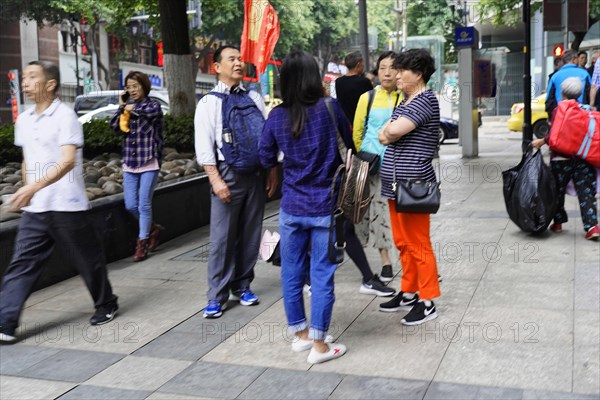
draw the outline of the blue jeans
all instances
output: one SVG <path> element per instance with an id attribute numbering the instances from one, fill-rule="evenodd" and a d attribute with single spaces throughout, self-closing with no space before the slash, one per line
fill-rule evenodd
<path id="1" fill-rule="evenodd" d="M 329 260 L 328 255 L 329 226 L 330 216 L 308 217 L 291 215 L 281 210 L 280 215 L 281 254 L 282 266 L 281 271 L 284 306 L 290 332 L 295 333 L 308 328 L 303 299 L 303 286 L 306 280 L 306 264 L 310 262 L 311 295 L 311 319 L 309 337 L 313 339 L 324 340 L 330 325 L 334 301 L 334 274 L 337 266 Z M 310 242 L 310 261 L 307 260 Z"/>
<path id="2" fill-rule="evenodd" d="M 124 172 L 124 194 L 125 206 L 128 212 L 132 214 L 139 222 L 139 239 L 148 239 L 152 223 L 152 199 L 158 176 L 159 170 L 137 173 Z"/>

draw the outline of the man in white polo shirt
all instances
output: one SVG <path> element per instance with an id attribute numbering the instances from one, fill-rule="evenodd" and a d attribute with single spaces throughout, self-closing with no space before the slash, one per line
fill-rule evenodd
<path id="1" fill-rule="evenodd" d="M 89 321 L 93 326 L 106 323 L 113 319 L 118 308 L 117 298 L 113 293 L 108 277 L 102 246 L 92 226 L 87 219 L 88 202 L 83 179 L 82 160 L 83 132 L 74 111 L 63 103 L 57 96 L 60 83 L 59 69 L 56 65 L 41 61 L 32 61 L 24 70 L 22 84 L 23 93 L 36 105 L 19 115 L 15 128 L 15 145 L 22 147 L 24 159 L 22 166 L 24 185 L 12 197 L 9 204 L 12 209 L 23 211 L 15 244 L 14 254 L 5 274 L 0 289 L 0 343 L 16 342 L 15 333 L 23 307 L 43 269 L 45 260 L 51 255 L 55 244 L 59 245 L 81 275 L 93 299 L 96 311 Z"/>

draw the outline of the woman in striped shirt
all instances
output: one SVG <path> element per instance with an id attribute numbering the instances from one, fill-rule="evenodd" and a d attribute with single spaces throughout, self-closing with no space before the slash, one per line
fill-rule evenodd
<path id="1" fill-rule="evenodd" d="M 417 325 L 436 318 L 437 312 L 432 299 L 440 296 L 440 292 L 435 255 L 432 248 L 430 237 L 430 214 L 398 213 L 395 208 L 395 179 L 418 179 L 428 181 L 437 181 L 432 162 L 437 145 L 440 120 L 439 103 L 434 94 L 426 85 L 435 70 L 434 60 L 425 49 L 411 49 L 401 54 L 396 60 L 394 66 L 398 71 L 397 87 L 406 95 L 394 112 L 391 119 L 380 131 L 379 140 L 384 145 L 388 145 L 380 172 L 382 184 L 381 195 L 389 200 L 392 232 L 396 246 L 400 250 L 403 270 L 400 293 L 391 300 L 380 305 L 380 310 L 389 312 L 403 310 L 410 310 L 401 322 L 406 325 Z"/>

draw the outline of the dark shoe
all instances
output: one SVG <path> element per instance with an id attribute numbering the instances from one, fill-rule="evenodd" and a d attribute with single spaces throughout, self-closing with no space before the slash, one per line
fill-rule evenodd
<path id="1" fill-rule="evenodd" d="M 17 340 L 15 333 L 15 329 L 10 328 L 2 326 L 0 326 L 0 344 L 12 344 L 16 342 Z"/>
<path id="2" fill-rule="evenodd" d="M 136 247 L 135 252 L 133 256 L 133 260 L 136 262 L 142 261 L 146 259 L 148 255 L 148 239 L 138 239 L 136 243 Z"/>
<path id="3" fill-rule="evenodd" d="M 90 325 L 101 325 L 109 322 L 114 319 L 115 316 L 118 309 L 118 305 L 116 302 L 106 306 L 102 306 L 96 309 L 96 311 L 90 320 Z"/>
<path id="4" fill-rule="evenodd" d="M 599 237 L 600 239 L 600 229 L 598 226 L 594 226 L 588 230 L 586 235 L 585 238 L 587 240 L 598 240 Z"/>
<path id="5" fill-rule="evenodd" d="M 235 301 L 239 301 L 241 305 L 247 306 L 251 306 L 259 304 L 259 299 L 256 294 L 254 294 L 250 289 L 246 289 L 239 292 L 230 294 L 229 300 Z"/>
<path id="6" fill-rule="evenodd" d="M 418 303 L 419 298 L 417 293 L 412 299 L 405 298 L 403 292 L 399 292 L 396 296 L 389 301 L 384 303 L 380 304 L 379 311 L 386 312 L 396 312 L 401 310 L 410 311 L 414 305 Z"/>
<path id="7" fill-rule="evenodd" d="M 393 272 L 392 265 L 384 265 L 381 272 L 380 279 L 383 282 L 389 282 L 393 280 Z"/>
<path id="8" fill-rule="evenodd" d="M 419 301 L 411 310 L 401 321 L 402 324 L 410 326 L 415 325 L 419 325 L 434 319 L 438 317 L 436 310 L 435 305 L 432 301 L 430 307 L 427 307 L 423 301 Z"/>
<path id="9" fill-rule="evenodd" d="M 363 283 L 359 289 L 359 292 L 363 294 L 380 296 L 384 297 L 389 296 L 393 296 L 397 292 L 393 289 L 386 286 L 380 281 L 378 276 L 374 275 L 370 281 Z"/>
<path id="10" fill-rule="evenodd" d="M 165 229 L 164 227 L 158 224 L 153 224 L 151 228 L 149 237 L 148 242 L 148 251 L 151 252 L 155 251 L 157 247 L 159 244 L 159 236 L 161 231 Z"/>
<path id="11" fill-rule="evenodd" d="M 550 225 L 549 229 L 554 232 L 557 233 L 561 233 L 562 231 L 562 224 L 556 223 L 554 223 Z"/>

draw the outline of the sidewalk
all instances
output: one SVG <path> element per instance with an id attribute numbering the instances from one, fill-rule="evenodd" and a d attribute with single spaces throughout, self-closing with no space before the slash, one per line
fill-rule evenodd
<path id="1" fill-rule="evenodd" d="M 439 213 L 432 217 L 432 237 L 440 269 L 442 296 L 436 303 L 440 317 L 420 327 L 404 327 L 399 323 L 404 313 L 379 313 L 380 298 L 359 294 L 360 271 L 347 260 L 336 273 L 336 300 L 330 334 L 348 347 L 348 353 L 338 360 L 312 366 L 306 362 L 306 355 L 291 352 L 281 297 L 279 269 L 259 260 L 253 289 L 262 301 L 256 307 L 231 306 L 219 320 L 203 320 L 201 310 L 205 305 L 208 226 L 163 244 L 148 260 L 137 264 L 125 259 L 109 265 L 109 274 L 121 304 L 117 319 L 106 325 L 91 328 L 87 322 L 93 311 L 88 293 L 78 277 L 34 293 L 26 305 L 19 334 L 26 339 L 14 345 L 0 347 L 0 396 L 4 399 L 200 399 L 205 398 L 284 399 L 599 399 L 600 391 L 600 244 L 585 240 L 576 200 L 569 196 L 566 203 L 570 219 L 561 235 L 548 233 L 536 238 L 523 233 L 508 219 L 503 202 L 501 172 L 520 161 L 521 133 L 508 133 L 505 121 L 485 121 L 479 136 L 479 159 L 462 161 L 460 148 L 453 139 L 442 146 L 438 175 L 442 181 L 443 203 Z M 268 205 L 263 228 L 277 229 L 277 204 Z M 378 273 L 381 266 L 376 250 L 367 250 L 372 269 Z M 399 273 L 390 285 L 399 288 Z"/>

